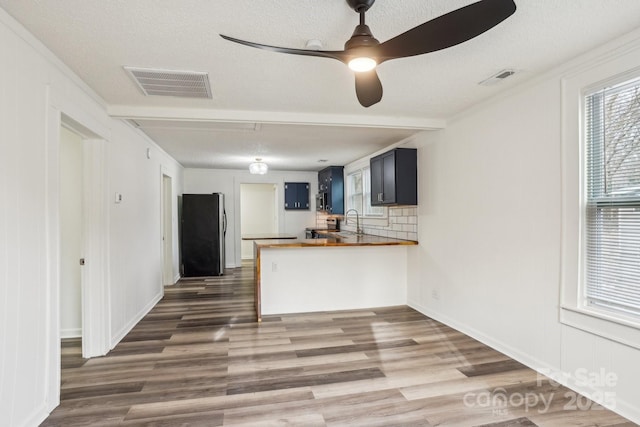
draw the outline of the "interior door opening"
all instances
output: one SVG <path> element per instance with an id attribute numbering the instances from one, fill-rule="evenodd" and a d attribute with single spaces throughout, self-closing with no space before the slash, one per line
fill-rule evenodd
<path id="1" fill-rule="evenodd" d="M 60 189 L 59 194 L 60 220 L 60 275 L 59 308 L 61 347 L 61 369 L 82 360 L 82 292 L 83 278 L 82 269 L 84 246 L 84 160 L 84 142 L 82 136 L 75 132 L 70 127 L 63 125 L 60 127 L 59 166 L 59 177 Z"/>
<path id="2" fill-rule="evenodd" d="M 242 239 L 241 242 L 241 254 L 243 260 L 253 259 L 253 240 L 248 239 L 253 236 L 260 235 L 274 234 L 278 233 L 277 185 L 272 183 L 240 184 L 240 214 L 241 218 L 240 225 Z"/>
<path id="3" fill-rule="evenodd" d="M 173 267 L 173 230 L 172 225 L 173 221 L 172 212 L 172 204 L 173 200 L 172 189 L 172 179 L 169 175 L 162 174 L 162 201 L 161 205 L 162 243 L 163 269 L 162 274 L 164 286 L 173 285 L 175 282 Z"/>
<path id="4" fill-rule="evenodd" d="M 60 191 L 59 195 L 60 217 L 60 335 L 62 339 L 74 338 L 79 340 L 82 336 L 82 263 L 84 247 L 84 235 L 83 230 L 84 218 L 83 181 L 83 140 L 81 136 L 65 126 L 60 127 Z"/>

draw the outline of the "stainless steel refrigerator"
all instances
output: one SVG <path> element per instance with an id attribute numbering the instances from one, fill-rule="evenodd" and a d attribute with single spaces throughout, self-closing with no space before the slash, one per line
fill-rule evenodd
<path id="1" fill-rule="evenodd" d="M 183 277 L 218 276 L 224 274 L 225 258 L 226 215 L 224 205 L 224 194 L 220 193 L 211 194 L 182 194 L 181 219 L 181 249 L 183 272 Z"/>

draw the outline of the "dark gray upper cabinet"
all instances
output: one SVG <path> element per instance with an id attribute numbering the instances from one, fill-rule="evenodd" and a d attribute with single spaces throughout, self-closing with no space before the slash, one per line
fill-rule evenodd
<path id="1" fill-rule="evenodd" d="M 340 166 L 331 166 L 321 170 L 318 174 L 318 190 L 320 194 L 324 194 L 326 199 L 325 211 L 331 214 L 344 214 L 344 167 Z"/>
<path id="2" fill-rule="evenodd" d="M 309 201 L 309 183 L 299 182 L 285 182 L 284 186 L 285 192 L 285 210 L 308 210 L 310 206 Z"/>
<path id="3" fill-rule="evenodd" d="M 371 185 L 371 206 L 392 205 L 417 205 L 417 149 L 397 148 L 370 159 Z"/>

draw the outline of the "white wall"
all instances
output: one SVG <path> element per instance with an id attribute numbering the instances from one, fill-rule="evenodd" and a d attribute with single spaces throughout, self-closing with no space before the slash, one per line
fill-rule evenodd
<path id="1" fill-rule="evenodd" d="M 81 337 L 82 325 L 81 298 L 81 273 L 79 259 L 83 257 L 82 231 L 83 215 L 83 141 L 81 136 L 63 127 L 60 131 L 60 309 L 60 326 L 62 337 Z"/>
<path id="2" fill-rule="evenodd" d="M 162 174 L 172 177 L 173 211 L 174 273 L 179 273 L 178 256 L 178 195 L 182 193 L 182 167 L 174 160 L 141 135 L 123 123 L 115 121 L 112 125 L 112 139 L 109 145 L 109 196 L 113 198 L 116 192 L 123 196 L 120 204 L 110 200 L 110 271 L 112 312 L 111 317 L 112 345 L 116 344 L 153 306 L 163 296 L 162 214 Z M 147 148 L 151 149 L 151 158 L 147 159 Z"/>
<path id="3" fill-rule="evenodd" d="M 597 374 L 601 368 L 618 375 L 619 381 L 614 391 L 617 411 L 640 422 L 640 395 L 638 391 L 640 351 L 562 324 L 559 320 L 561 258 L 562 181 L 561 143 L 563 120 L 561 105 L 561 79 L 573 67 L 587 67 L 624 42 L 620 41 L 551 72 L 545 76 L 475 108 L 462 115 L 437 134 L 424 133 L 419 140 L 419 249 L 410 262 L 408 298 L 410 304 L 426 314 L 481 340 L 536 369 L 550 369 L 574 375 L 580 367 Z M 636 49 L 636 67 L 640 65 L 640 49 Z M 592 391 L 582 386 L 581 392 Z"/>
<path id="4" fill-rule="evenodd" d="M 111 320 L 107 338 L 112 344 L 162 295 L 161 276 L 162 269 L 160 212 L 161 168 L 174 178 L 174 194 L 181 193 L 182 167 L 134 129 L 108 117 L 102 101 L 23 28 L 0 8 L 0 57 L 4 58 L 0 71 L 0 230 L 0 388 L 0 412 L 3 426 L 37 426 L 59 402 L 59 358 L 59 258 L 59 124 L 61 112 L 73 118 L 106 140 L 107 169 L 105 175 L 108 198 L 107 227 L 103 230 L 109 262 L 106 280 L 112 309 L 109 313 Z M 123 203 L 115 206 L 112 196 L 116 190 L 124 195 Z M 151 159 L 146 158 L 147 147 L 151 149 Z M 174 266 L 177 272 L 177 246 Z M 109 298 L 100 303 L 107 306 Z"/>
<path id="5" fill-rule="evenodd" d="M 317 188 L 317 172 L 270 171 L 265 175 L 252 175 L 246 170 L 190 169 L 184 169 L 184 193 L 202 194 L 220 192 L 225 194 L 225 204 L 228 220 L 228 225 L 226 239 L 226 264 L 228 268 L 239 267 L 241 263 L 240 196 L 240 185 L 244 183 L 266 183 L 275 184 L 278 190 L 277 203 L 279 223 L 277 232 L 295 235 L 299 238 L 304 238 L 304 229 L 315 225 L 315 194 L 313 190 Z M 310 211 L 284 211 L 284 182 L 310 182 Z"/>

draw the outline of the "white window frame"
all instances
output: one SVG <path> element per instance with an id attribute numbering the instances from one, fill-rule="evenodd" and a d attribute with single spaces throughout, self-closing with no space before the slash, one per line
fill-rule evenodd
<path id="1" fill-rule="evenodd" d="M 370 183 L 368 191 L 365 191 L 365 177 L 368 177 L 368 182 L 371 183 L 370 172 L 370 166 L 365 166 L 360 168 L 349 171 L 347 175 L 346 196 L 345 198 L 346 202 L 346 210 L 351 209 L 355 209 L 358 211 L 362 218 L 373 219 L 382 219 L 386 220 L 388 217 L 388 210 L 384 207 L 371 206 L 371 202 Z M 356 207 L 352 205 L 351 181 L 351 176 L 361 174 L 361 179 L 362 187 L 359 193 L 355 194 L 362 194 L 362 206 Z M 376 211 L 380 212 L 377 214 L 374 212 Z"/>
<path id="2" fill-rule="evenodd" d="M 362 214 L 364 210 L 364 200 L 363 181 L 364 175 L 362 170 L 359 169 L 352 172 L 347 175 L 346 188 L 346 208 L 345 212 L 350 209 L 354 209 Z M 360 181 L 361 185 L 359 190 L 353 191 L 353 187 L 352 180 L 359 175 L 360 177 Z M 356 204 L 354 198 L 359 195 L 361 198 L 361 202 Z"/>
<path id="3" fill-rule="evenodd" d="M 617 84 L 640 76 L 640 69 L 637 65 L 637 51 L 627 52 L 617 57 L 586 67 L 562 79 L 562 236 L 561 297 L 560 320 L 563 324 L 640 349 L 640 321 L 635 317 L 612 312 L 589 305 L 585 297 L 585 276 L 586 184 L 586 154 L 584 124 L 585 96 L 600 88 Z"/>

